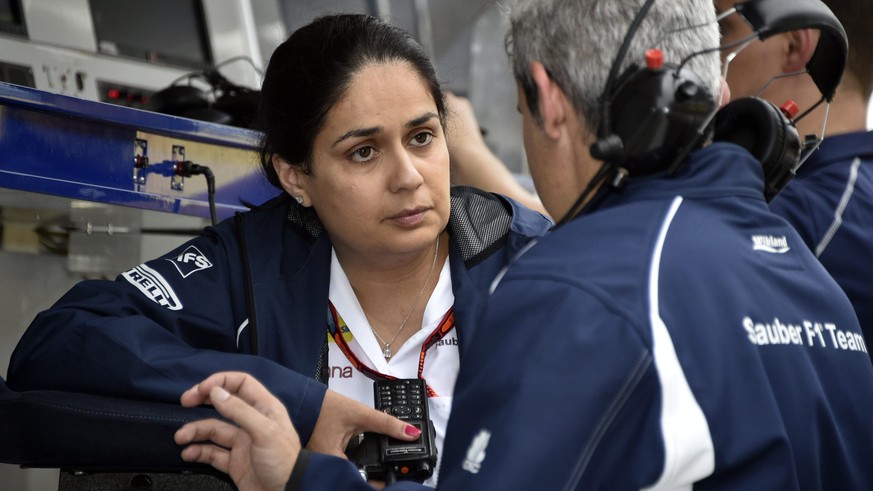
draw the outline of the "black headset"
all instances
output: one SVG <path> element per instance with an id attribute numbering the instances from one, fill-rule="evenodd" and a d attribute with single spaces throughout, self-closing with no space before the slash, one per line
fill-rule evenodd
<path id="1" fill-rule="evenodd" d="M 793 177 L 801 156 L 801 140 L 794 122 L 790 118 L 791 113 L 759 97 L 744 97 L 731 102 L 717 112 L 715 121 L 714 141 L 722 141 L 736 144 L 748 150 L 763 166 L 765 182 L 765 198 L 769 202 L 784 188 Z"/>
<path id="2" fill-rule="evenodd" d="M 758 97 L 746 97 L 731 102 L 718 111 L 715 120 L 714 140 L 735 143 L 745 148 L 763 165 L 765 181 L 765 197 L 769 202 L 783 189 L 793 177 L 801 162 L 802 152 L 818 142 L 813 135 L 802 142 L 795 123 L 823 102 L 832 100 L 845 68 L 848 51 L 848 41 L 843 27 L 827 6 L 817 0 L 751 0 L 735 5 L 736 13 L 744 17 L 761 41 L 777 33 L 806 28 L 819 28 L 821 35 L 816 50 L 805 68 L 823 96 L 819 101 L 799 116 L 793 101 L 787 101 L 781 108 Z"/>
<path id="3" fill-rule="evenodd" d="M 611 68 L 601 99 L 601 119 L 598 129 L 598 139 L 591 146 L 591 155 L 605 163 L 564 217 L 557 223 L 558 227 L 575 217 L 589 195 L 601 182 L 608 181 L 612 188 L 619 189 L 630 176 L 643 176 L 662 171 L 672 173 L 678 170 L 691 152 L 699 148 L 709 139 L 734 143 L 746 148 L 763 165 L 766 183 L 765 196 L 769 201 L 790 181 L 799 162 L 803 146 L 794 123 L 826 100 L 831 101 L 845 66 L 848 46 L 845 32 L 833 13 L 820 0 L 752 0 L 735 5 L 736 12 L 749 22 L 758 38 L 764 39 L 777 33 L 806 28 L 819 28 L 822 33 L 816 50 L 806 69 L 824 97 L 814 106 L 793 120 L 794 112 L 756 97 L 738 99 L 717 110 L 717 102 L 695 73 L 685 66 L 690 57 L 719 50 L 723 47 L 692 54 L 678 65 L 663 62 L 662 53 L 655 49 L 647 51 L 644 65 L 632 64 L 621 75 L 617 75 L 634 35 L 655 1 L 647 0 L 633 20 Z"/>
<path id="4" fill-rule="evenodd" d="M 598 132 L 598 139 L 590 148 L 592 156 L 614 166 L 623 178 L 612 185 L 619 186 L 627 176 L 644 176 L 669 168 L 674 168 L 689 152 L 704 144 L 698 133 L 716 109 L 716 102 L 697 75 L 691 70 L 663 62 L 663 53 L 656 49 L 646 51 L 646 66 L 632 65 L 608 88 L 602 101 L 603 107 L 601 123 Z"/>

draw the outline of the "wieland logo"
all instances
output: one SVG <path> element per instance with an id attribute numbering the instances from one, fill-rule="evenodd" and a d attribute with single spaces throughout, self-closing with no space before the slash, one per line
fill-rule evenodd
<path id="1" fill-rule="evenodd" d="M 757 250 L 772 253 L 782 254 L 788 252 L 790 249 L 787 242 L 787 238 L 783 236 L 778 237 L 770 235 L 754 235 L 751 237 L 753 244 L 753 250 Z"/>
<path id="2" fill-rule="evenodd" d="M 161 274 L 144 264 L 142 264 L 122 274 L 122 276 L 135 286 L 147 297 L 153 301 L 171 310 L 182 310 L 182 304 L 173 290 Z"/>
<path id="3" fill-rule="evenodd" d="M 166 260 L 171 262 L 179 272 L 184 279 L 195 272 L 212 267 L 212 263 L 208 260 L 202 252 L 192 245 L 187 248 L 175 258 Z"/>

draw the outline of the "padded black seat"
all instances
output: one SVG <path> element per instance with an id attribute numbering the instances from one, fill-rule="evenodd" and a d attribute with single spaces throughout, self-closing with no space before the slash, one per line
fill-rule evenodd
<path id="1" fill-rule="evenodd" d="M 197 483 L 203 484 L 202 489 L 235 489 L 226 476 L 205 465 L 186 463 L 180 457 L 181 448 L 173 440 L 174 432 L 186 422 L 219 416 L 212 408 L 187 408 L 174 404 L 131 400 L 58 391 L 38 391 L 14 392 L 0 379 L 0 461 L 25 467 L 60 468 L 62 472 L 59 489 L 129 489 L 134 486 L 146 489 L 180 489 L 180 480 L 184 481 L 183 489 L 199 489 Z"/>

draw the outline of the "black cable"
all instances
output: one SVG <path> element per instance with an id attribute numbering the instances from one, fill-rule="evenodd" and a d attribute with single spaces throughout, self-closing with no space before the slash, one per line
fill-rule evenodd
<path id="1" fill-rule="evenodd" d="M 597 190 L 598 186 L 602 183 L 615 171 L 614 166 L 608 162 L 604 162 L 598 171 L 592 178 L 577 199 L 566 213 L 556 224 L 554 229 L 561 227 L 577 216 L 588 202 L 588 198 Z"/>
<path id="2" fill-rule="evenodd" d="M 610 69 L 607 80 L 604 87 L 601 104 L 601 124 L 599 129 L 598 136 L 602 138 L 610 136 L 612 132 L 610 111 L 613 86 L 617 80 L 623 61 L 626 56 L 636 32 L 647 15 L 648 12 L 654 3 L 654 0 L 647 0 L 637 13 L 629 26 L 622 43 Z"/>
<path id="3" fill-rule="evenodd" d="M 240 56 L 235 56 L 216 64 L 212 68 L 216 69 L 232 63 L 238 61 L 246 61 L 259 76 L 263 78 L 264 72 L 257 66 L 252 58 L 244 55 L 238 55 Z"/>
<path id="4" fill-rule="evenodd" d="M 190 80 L 194 78 L 198 78 L 210 84 L 210 77 L 212 72 L 218 73 L 217 69 L 234 62 L 239 61 L 246 61 L 259 76 L 263 79 L 264 73 L 260 68 L 259 69 L 252 58 L 244 55 L 237 56 L 232 57 L 224 61 L 209 67 L 203 70 L 199 70 L 186 73 L 178 77 L 171 82 L 168 86 L 173 86 L 185 79 L 188 79 L 190 86 Z"/>
<path id="5" fill-rule="evenodd" d="M 610 68 L 600 101 L 600 124 L 597 132 L 598 140 L 607 140 L 613 137 L 612 131 L 611 110 L 613 88 L 619 76 L 622 64 L 631 46 L 632 41 L 637 31 L 654 4 L 655 0 L 646 0 L 631 22 Z M 604 163 L 592 178 L 564 216 L 555 225 L 556 229 L 569 222 L 580 213 L 590 196 L 597 190 L 598 186 L 604 182 L 619 170 L 614 155 L 603 155 Z M 625 173 L 620 176 L 622 181 L 626 177 Z M 616 182 L 614 186 L 618 187 L 621 183 Z"/>
<path id="6" fill-rule="evenodd" d="M 211 223 L 214 227 L 218 222 L 215 200 L 215 182 L 214 175 L 209 167 L 202 165 L 196 164 L 190 161 L 181 161 L 176 164 L 176 173 L 184 177 L 190 177 L 194 175 L 202 175 L 206 178 L 207 186 L 207 195 L 210 211 Z"/>
<path id="7" fill-rule="evenodd" d="M 203 175 L 205 176 L 207 183 L 207 191 L 211 222 L 214 227 L 218 222 L 215 200 L 215 182 L 214 175 L 209 167 L 203 167 Z"/>

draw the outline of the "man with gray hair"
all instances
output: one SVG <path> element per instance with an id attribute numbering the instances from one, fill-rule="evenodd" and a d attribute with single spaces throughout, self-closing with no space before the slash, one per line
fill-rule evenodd
<path id="1" fill-rule="evenodd" d="M 740 146 L 722 142 L 708 144 L 706 127 L 721 98 L 717 27 L 712 0 L 526 0 L 513 7 L 507 43 L 518 84 L 518 105 L 524 121 L 524 141 L 534 182 L 550 215 L 560 219 L 552 232 L 530 248 L 495 281 L 474 340 L 465 348 L 446 440 L 439 487 L 454 490 L 713 489 L 873 489 L 873 468 L 868 463 L 873 436 L 868 410 L 873 404 L 873 368 L 851 304 L 789 224 L 768 209 L 762 165 Z M 270 410 L 276 403 L 257 382 L 243 374 L 217 374 L 185 394 L 189 406 L 209 398 L 221 413 L 238 422 L 248 443 L 230 454 L 246 461 L 239 473 L 256 473 L 291 489 L 367 489 L 350 464 L 336 458 L 302 452 L 286 417 Z M 183 429 L 190 435 L 229 431 L 225 423 L 197 422 Z M 419 489 L 416 484 L 402 483 L 390 489 Z"/>

